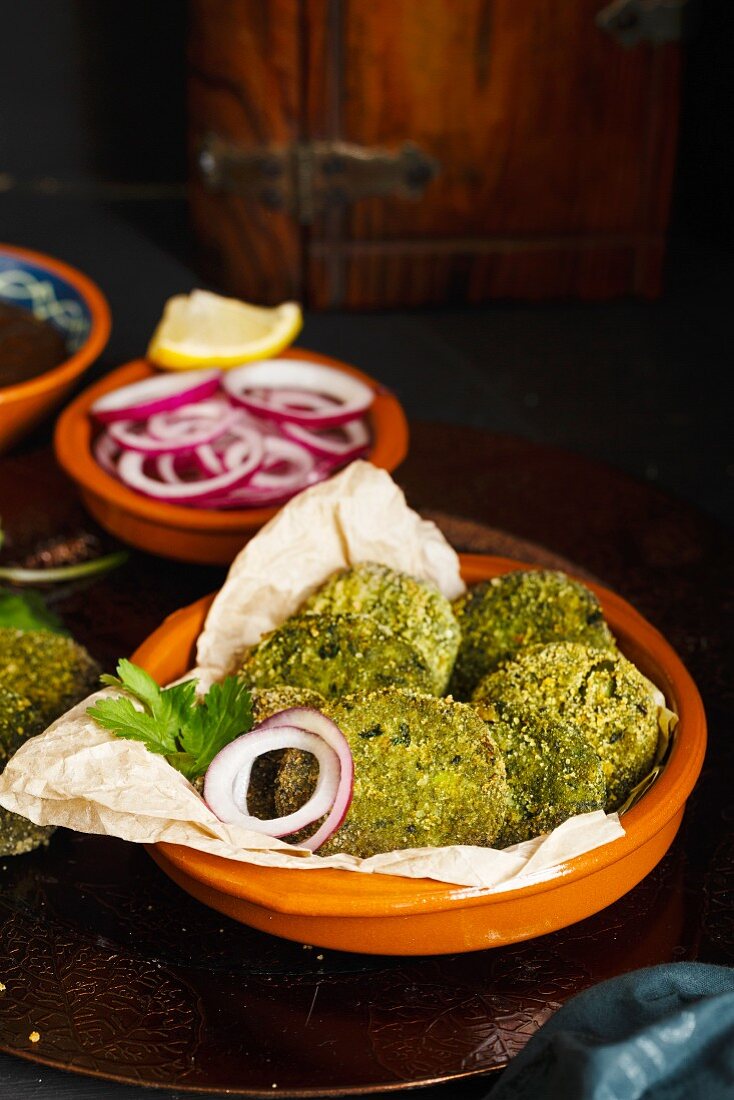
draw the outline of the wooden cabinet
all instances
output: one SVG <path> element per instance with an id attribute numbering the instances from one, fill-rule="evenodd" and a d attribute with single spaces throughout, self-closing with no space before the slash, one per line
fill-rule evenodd
<path id="1" fill-rule="evenodd" d="M 622 45 L 597 24 L 605 0 L 191 0 L 189 64 L 192 216 L 207 272 L 225 289 L 255 302 L 299 298 L 313 307 L 384 307 L 506 298 L 605 298 L 628 293 L 653 296 L 659 292 L 674 161 L 680 52 L 676 43 Z"/>

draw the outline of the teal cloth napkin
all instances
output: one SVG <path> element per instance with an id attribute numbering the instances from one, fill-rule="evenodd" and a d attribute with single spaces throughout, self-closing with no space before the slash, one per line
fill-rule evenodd
<path id="1" fill-rule="evenodd" d="M 572 998 L 531 1038 L 522 1052 L 512 1061 L 490 1093 L 491 1100 L 665 1100 L 734 1100 L 734 968 L 686 962 L 649 967 L 608 980 Z"/>

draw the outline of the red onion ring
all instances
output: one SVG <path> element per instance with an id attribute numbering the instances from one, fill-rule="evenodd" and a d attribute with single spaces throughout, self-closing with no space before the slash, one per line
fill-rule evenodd
<path id="1" fill-rule="evenodd" d="M 285 435 L 307 448 L 312 454 L 326 458 L 337 458 L 344 463 L 364 453 L 369 444 L 370 438 L 367 427 L 363 420 L 355 420 L 334 429 L 318 432 L 299 425 L 282 422 L 281 429 Z M 341 435 L 341 439 L 333 437 L 336 432 Z"/>
<path id="2" fill-rule="evenodd" d="M 200 461 L 194 451 L 183 454 L 167 454 L 158 456 L 153 460 L 149 473 L 161 481 L 170 484 L 190 483 L 198 481 L 201 477 L 204 470 Z"/>
<path id="3" fill-rule="evenodd" d="M 116 475 L 117 471 L 116 463 L 120 453 L 120 448 L 110 437 L 108 432 L 104 431 L 98 437 L 93 445 L 93 452 L 96 460 L 106 472 Z"/>
<path id="4" fill-rule="evenodd" d="M 140 422 L 126 421 L 115 421 L 108 426 L 108 434 L 121 448 L 152 456 L 189 450 L 211 442 L 226 431 L 236 418 L 238 412 L 230 407 L 223 412 L 220 408 L 217 419 L 204 420 L 179 418 L 176 433 L 169 426 L 169 435 L 167 440 L 157 436 L 150 430 L 143 430 Z M 156 418 L 152 417 L 148 423 L 151 424 Z M 142 430 L 134 430 L 137 425 Z"/>
<path id="5" fill-rule="evenodd" d="M 322 737 L 295 727 L 285 725 L 275 728 L 255 729 L 238 737 L 218 753 L 207 770 L 204 787 L 204 798 L 212 812 L 222 821 L 238 824 L 273 837 L 282 837 L 306 827 L 330 811 L 336 799 L 340 783 L 340 759 L 336 752 Z M 320 765 L 316 787 L 310 799 L 295 812 L 278 818 L 263 820 L 251 815 L 247 808 L 247 797 L 254 761 L 263 753 L 284 748 L 296 748 L 313 754 Z"/>
<path id="6" fill-rule="evenodd" d="M 339 727 L 320 712 L 306 708 L 291 708 L 267 719 L 249 732 L 238 737 L 218 753 L 207 770 L 204 785 L 204 799 L 211 810 L 222 821 L 238 824 L 273 837 L 288 836 L 327 816 L 314 835 L 299 845 L 315 852 L 342 823 L 350 806 L 353 792 L 354 762 L 348 742 Z M 247 810 L 247 796 L 254 760 L 265 752 L 287 748 L 298 748 L 314 754 L 320 766 L 316 787 L 310 799 L 295 812 L 279 818 L 264 820 L 253 817 Z"/>
<path id="7" fill-rule="evenodd" d="M 190 402 L 191 386 L 187 385 L 185 402 L 163 408 L 140 420 L 123 419 L 118 408 L 108 425 L 91 446 L 100 467 L 135 491 L 164 502 L 217 510 L 269 507 L 282 503 L 301 490 L 330 476 L 336 468 L 366 452 L 370 435 L 364 420 L 350 420 L 329 433 L 290 422 L 258 417 L 244 407 L 232 403 L 224 393 L 210 392 L 199 402 Z M 332 396 L 286 387 L 275 391 L 257 390 L 257 396 L 277 408 L 319 414 L 337 407 Z M 210 388 L 212 373 L 217 386 L 221 372 L 198 372 Z M 271 365 L 254 364 L 259 368 Z"/>
<path id="8" fill-rule="evenodd" d="M 264 441 L 264 455 L 262 467 L 257 473 L 253 489 L 274 490 L 294 489 L 305 483 L 307 477 L 314 467 L 314 459 L 310 454 L 297 444 L 286 439 L 268 435 Z M 276 466 L 286 463 L 286 469 L 278 472 Z"/>
<path id="9" fill-rule="evenodd" d="M 289 708 L 266 719 L 258 725 L 258 730 L 267 730 L 285 728 L 294 726 L 322 738 L 334 751 L 339 759 L 341 769 L 339 787 L 332 806 L 325 820 L 315 834 L 299 845 L 315 852 L 340 827 L 346 816 L 352 801 L 354 781 L 354 761 L 348 741 L 340 728 L 320 711 L 310 708 Z"/>
<path id="10" fill-rule="evenodd" d="M 204 470 L 210 474 L 215 475 L 224 472 L 224 466 L 213 447 L 208 444 L 196 448 L 194 453 L 202 468 Z"/>
<path id="11" fill-rule="evenodd" d="M 209 400 L 183 406 L 171 411 L 155 414 L 148 418 L 147 428 L 151 435 L 163 441 L 179 439 L 184 432 L 195 432 L 205 430 L 211 426 L 211 422 L 226 416 L 231 424 L 237 421 L 237 412 L 227 400 L 215 398 Z"/>
<path id="12" fill-rule="evenodd" d="M 102 423 L 110 423 L 120 420 L 141 420 L 159 412 L 170 411 L 181 406 L 205 399 L 215 393 L 220 386 L 221 370 L 184 371 L 180 375 L 161 374 L 120 388 L 104 395 L 91 406 L 90 413 Z"/>
<path id="13" fill-rule="evenodd" d="M 169 503 L 193 503 L 205 497 L 209 497 L 242 484 L 250 478 L 261 460 L 261 453 L 254 449 L 249 458 L 240 465 L 222 474 L 206 477 L 196 481 L 186 481 L 180 480 L 176 483 L 168 483 L 152 477 L 145 469 L 146 456 L 134 451 L 127 451 L 121 454 L 117 463 L 117 474 L 127 486 L 147 496 Z"/>
<path id="14" fill-rule="evenodd" d="M 286 412 L 290 410 L 295 412 L 304 411 L 316 411 L 326 413 L 332 413 L 339 410 L 340 406 L 338 402 L 321 394 L 295 389 L 258 389 L 251 391 L 254 398 L 264 402 L 269 408 Z"/>
<path id="15" fill-rule="evenodd" d="M 223 508 L 262 507 L 285 500 L 310 483 L 309 479 L 315 468 L 314 457 L 290 440 L 266 435 L 263 439 L 264 453 L 261 466 L 246 483 L 207 497 L 203 505 Z M 240 461 L 239 442 L 231 444 L 224 454 L 224 464 Z M 276 469 L 281 463 L 285 463 L 285 468 L 281 470 Z"/>
<path id="16" fill-rule="evenodd" d="M 231 400 L 257 415 L 280 422 L 287 421 L 316 428 L 330 427 L 346 423 L 364 414 L 374 400 L 374 393 L 366 383 L 337 369 L 307 361 L 287 359 L 274 359 L 232 369 L 226 372 L 221 384 Z M 335 410 L 280 408 L 271 401 L 258 398 L 255 391 L 261 389 L 288 391 L 298 389 L 319 395 L 338 403 Z"/>

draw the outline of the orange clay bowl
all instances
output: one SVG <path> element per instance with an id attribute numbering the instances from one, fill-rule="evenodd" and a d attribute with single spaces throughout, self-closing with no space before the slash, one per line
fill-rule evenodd
<path id="1" fill-rule="evenodd" d="M 464 952 L 513 943 L 563 928 L 605 908 L 635 886 L 658 863 L 672 843 L 683 816 L 685 802 L 701 770 L 706 744 L 705 716 L 698 691 L 682 663 L 660 633 L 619 596 L 592 584 L 622 650 L 661 690 L 680 720 L 667 764 L 650 790 L 623 818 L 626 836 L 567 862 L 551 880 L 498 894 L 444 883 L 330 869 L 308 871 L 257 867 L 164 842 L 148 848 L 159 867 L 191 896 L 238 921 L 291 940 L 324 947 L 371 954 L 424 955 Z M 212 601 L 209 596 L 173 614 L 145 641 L 132 658 L 163 684 L 175 679 L 194 664 L 195 644 Z M 463 578 L 470 584 L 515 569 L 534 566 L 497 557 L 461 555 Z"/>
<path id="2" fill-rule="evenodd" d="M 57 461 L 77 484 L 85 505 L 101 526 L 124 541 L 146 551 L 166 557 L 193 563 L 223 565 L 230 564 L 245 542 L 277 513 L 278 507 L 218 511 L 180 506 L 152 500 L 130 489 L 101 468 L 92 455 L 91 444 L 96 430 L 88 410 L 102 394 L 157 373 L 146 360 L 140 359 L 122 366 L 82 393 L 68 406 L 58 420 L 54 440 Z M 367 383 L 375 391 L 375 399 L 367 415 L 373 442 L 368 457 L 372 464 L 392 472 L 405 457 L 408 447 L 408 425 L 403 409 L 397 398 L 367 374 L 338 360 L 298 348 L 279 353 L 279 357 L 303 359 L 334 367 Z"/>
<path id="3" fill-rule="evenodd" d="M 108 341 L 110 330 L 110 312 L 106 300 L 97 286 L 87 276 L 70 266 L 44 254 L 0 243 L 0 260 L 14 261 L 12 266 L 32 277 L 41 291 L 53 288 L 51 297 L 58 293 L 83 311 L 87 331 L 80 346 L 56 367 L 26 381 L 7 386 L 0 386 L 0 454 L 6 451 L 23 437 L 64 399 L 82 373 L 96 360 Z M 0 294 L 0 299 L 10 304 L 27 305 L 25 301 Z"/>

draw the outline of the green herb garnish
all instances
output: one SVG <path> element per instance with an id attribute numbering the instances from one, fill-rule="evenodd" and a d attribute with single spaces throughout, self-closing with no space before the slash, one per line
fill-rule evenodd
<path id="1" fill-rule="evenodd" d="M 42 597 L 37 592 L 27 591 L 22 594 L 0 587 L 0 627 L 8 627 L 25 631 L 44 630 L 62 634 L 67 633 L 56 615 L 48 609 Z"/>
<path id="2" fill-rule="evenodd" d="M 117 665 L 117 676 L 105 674 L 100 678 L 104 684 L 124 690 L 127 696 L 100 700 L 86 711 L 98 723 L 118 736 L 141 741 L 151 751 L 165 756 L 168 762 L 191 781 L 203 775 L 218 752 L 238 736 L 252 728 L 252 703 L 249 689 L 235 676 L 229 676 L 219 683 L 214 683 L 200 702 L 196 696 L 196 680 L 191 680 L 162 689 L 145 670 L 123 658 Z M 143 707 L 142 711 L 134 705 L 133 698 Z"/>
<path id="3" fill-rule="evenodd" d="M 118 567 L 126 562 L 129 556 L 128 551 L 117 551 L 104 556 L 74 564 L 55 567 L 27 568 L 20 566 L 0 566 L 0 578 L 16 585 L 56 583 L 65 582 L 102 574 Z"/>
<path id="4" fill-rule="evenodd" d="M 66 565 L 36 568 L 30 568 L 14 565 L 0 565 L 0 579 L 18 586 L 65 582 L 105 573 L 122 565 L 129 559 L 129 553 L 125 550 L 120 550 L 93 559 Z M 0 549 L 3 545 L 5 536 L 0 516 Z"/>

